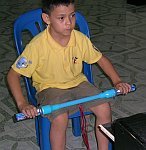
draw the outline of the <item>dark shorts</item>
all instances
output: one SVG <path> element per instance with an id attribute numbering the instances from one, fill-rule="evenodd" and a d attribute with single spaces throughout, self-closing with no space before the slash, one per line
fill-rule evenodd
<path id="1" fill-rule="evenodd" d="M 101 92 L 99 89 L 90 83 L 88 82 L 83 82 L 76 87 L 67 89 L 49 88 L 44 90 L 37 94 L 38 104 L 40 104 L 40 106 L 47 105 L 59 104 L 61 103 L 68 102 L 74 100 L 80 99 L 86 97 L 96 95 Z M 52 120 L 59 115 L 64 113 L 68 113 L 69 115 L 74 113 L 78 111 L 79 110 L 78 105 L 73 105 L 75 106 L 72 106 L 60 109 L 55 111 L 50 114 L 47 115 L 47 117 L 51 120 Z M 84 111 L 89 111 L 90 109 L 88 108 L 94 107 L 101 104 L 111 101 L 111 99 L 100 99 L 96 100 L 92 100 L 92 101 L 80 104 L 81 105 L 83 106 Z"/>

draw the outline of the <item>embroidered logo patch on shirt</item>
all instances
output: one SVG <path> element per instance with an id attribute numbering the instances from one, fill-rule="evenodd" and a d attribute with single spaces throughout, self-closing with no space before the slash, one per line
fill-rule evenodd
<path id="1" fill-rule="evenodd" d="M 72 57 L 73 63 L 76 64 L 77 63 L 77 59 L 79 58 L 76 57 Z"/>
<path id="2" fill-rule="evenodd" d="M 26 58 L 24 57 L 22 57 L 17 61 L 16 66 L 16 67 L 20 69 L 21 68 L 26 68 L 28 66 L 28 62 Z"/>

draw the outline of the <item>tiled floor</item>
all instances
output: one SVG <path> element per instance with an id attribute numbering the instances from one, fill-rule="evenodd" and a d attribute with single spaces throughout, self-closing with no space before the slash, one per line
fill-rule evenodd
<path id="1" fill-rule="evenodd" d="M 112 105 L 112 110 L 113 120 L 119 118 L 132 115 L 137 113 L 146 111 L 146 99 L 145 101 L 146 94 L 145 90 L 146 86 L 146 39 L 146 5 L 137 6 L 126 4 L 126 0 L 91 0 L 93 1 L 85 0 L 78 0 L 77 5 L 77 9 L 81 11 L 86 17 L 88 21 L 91 31 L 91 39 L 96 46 L 105 54 L 110 58 L 120 74 L 122 79 L 130 83 L 135 83 L 137 86 L 137 91 L 124 96 L 115 97 L 115 101 Z M 15 124 L 13 123 L 11 118 L 13 114 L 17 112 L 16 108 L 11 95 L 8 90 L 6 80 L 6 75 L 11 65 L 15 61 L 16 55 L 13 39 L 13 23 L 16 18 L 21 14 L 31 9 L 40 7 L 41 5 L 39 0 L 30 0 L 32 1 L 24 0 L 15 1 L 13 0 L 9 1 L 1 0 L 0 3 L 0 19 L 1 23 L 0 32 L 0 150 L 37 150 L 39 149 L 36 143 L 34 124 L 34 120 L 29 120 Z M 67 141 L 66 150 L 81 150 L 86 149 L 82 141 L 82 137 L 76 138 L 71 134 L 71 125 L 69 124 L 67 135 Z M 111 85 L 107 78 L 101 72 L 95 64 L 93 68 L 95 84 L 103 90 L 111 88 Z M 92 115 L 89 119 L 89 125 L 88 129 L 91 148 L 91 150 L 96 150 L 96 146 L 93 128 L 94 117 Z"/>

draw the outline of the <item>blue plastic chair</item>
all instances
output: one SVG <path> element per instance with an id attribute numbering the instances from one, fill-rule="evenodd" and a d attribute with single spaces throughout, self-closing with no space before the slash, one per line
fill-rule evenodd
<path id="1" fill-rule="evenodd" d="M 41 14 L 42 14 L 42 10 L 40 9 L 38 9 L 30 11 L 26 13 L 17 18 L 14 24 L 14 35 L 16 47 L 18 55 L 19 55 L 23 52 L 24 46 L 23 47 L 22 33 L 23 31 L 28 30 L 32 35 L 33 36 L 37 35 L 39 32 L 43 31 L 45 27 L 42 21 Z M 49 119 L 41 116 L 35 118 L 35 124 L 37 140 L 41 150 L 51 150 L 50 139 L 49 135 L 51 123 L 50 123 Z M 84 17 L 78 12 L 76 12 L 76 23 L 78 26 L 80 31 L 90 38 L 90 35 L 88 25 Z M 68 117 L 71 119 L 72 119 L 72 129 L 74 136 L 79 136 L 81 135 L 80 118 L 80 112 L 76 112 L 76 113 Z M 25 77 L 24 77 L 26 85 L 27 92 L 28 98 L 29 101 L 32 105 L 37 106 L 37 101 L 35 97 L 36 91 L 34 87 L 32 87 L 31 82 L 31 80 Z M 84 63 L 83 71 L 84 73 L 87 77 L 89 81 L 89 82 L 93 83 L 92 73 L 91 69 L 91 65 Z M 87 115 L 91 114 L 91 112 L 85 112 L 85 115 Z"/>

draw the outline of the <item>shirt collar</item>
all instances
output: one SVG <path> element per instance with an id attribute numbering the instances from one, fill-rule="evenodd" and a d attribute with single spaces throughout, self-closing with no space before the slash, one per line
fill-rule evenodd
<path id="1" fill-rule="evenodd" d="M 58 49 L 63 49 L 67 47 L 72 47 L 76 45 L 76 43 L 75 40 L 76 42 L 74 30 L 71 32 L 70 40 L 69 41 L 67 45 L 67 46 L 64 47 L 62 46 L 53 39 L 49 32 L 49 25 L 46 30 L 47 38 L 49 42 L 49 44 L 50 44 L 54 47 Z"/>

